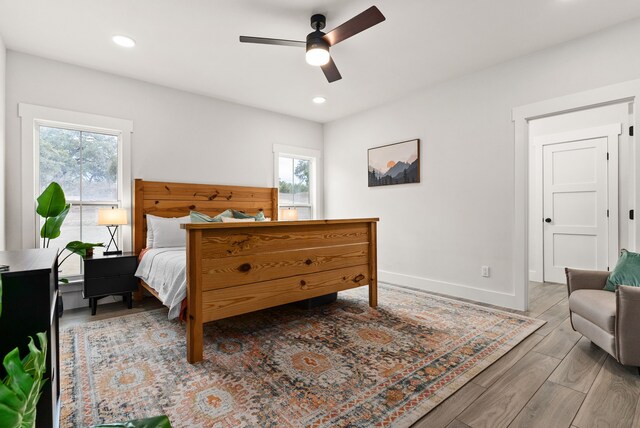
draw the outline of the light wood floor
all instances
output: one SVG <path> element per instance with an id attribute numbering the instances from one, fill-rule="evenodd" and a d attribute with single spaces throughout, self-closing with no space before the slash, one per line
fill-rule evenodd
<path id="1" fill-rule="evenodd" d="M 413 428 L 462 428 L 499 427 L 582 428 L 599 427 L 624 428 L 640 428 L 640 378 L 636 368 L 622 366 L 580 334 L 572 330 L 569 319 L 566 285 L 531 282 L 529 290 L 529 311 L 522 314 L 546 320 L 546 324 L 416 423 Z"/>
<path id="2" fill-rule="evenodd" d="M 530 310 L 523 314 L 548 321 L 544 326 L 417 422 L 412 428 L 497 428 L 504 427 L 579 428 L 601 427 L 622 428 L 640 428 L 640 377 L 635 367 L 624 367 L 572 329 L 569 322 L 566 286 L 555 284 L 530 283 Z M 66 311 L 61 321 L 61 328 L 86 322 L 154 309 L 161 306 L 155 299 L 149 298 L 128 311 L 122 303 L 112 303 L 98 306 L 97 315 L 92 317 L 88 307 Z"/>
<path id="3" fill-rule="evenodd" d="M 112 298 L 118 301 L 114 303 L 98 304 L 95 316 L 91 316 L 91 312 L 87 302 L 87 307 L 65 310 L 63 316 L 60 320 L 60 329 L 66 328 L 80 324 L 105 319 L 157 309 L 164 306 L 158 300 L 152 297 L 145 298 L 140 302 L 134 301 L 132 310 L 127 308 L 120 298 Z M 111 299 L 110 296 L 104 299 Z"/>

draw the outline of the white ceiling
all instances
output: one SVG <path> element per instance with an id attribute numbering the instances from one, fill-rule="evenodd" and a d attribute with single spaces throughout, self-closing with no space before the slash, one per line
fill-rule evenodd
<path id="1" fill-rule="evenodd" d="M 331 121 L 389 101 L 423 87 L 590 33 L 640 16 L 640 1 L 634 0 L 210 0 L 0 0 L 0 33 L 9 49 L 88 67 L 180 89 L 321 122 Z M 327 31 L 374 4 L 386 15 L 386 21 L 332 48 L 331 53 L 344 79 L 331 84 L 327 83 L 320 69 L 305 64 L 303 48 L 240 44 L 237 36 L 245 35 L 303 40 L 310 31 L 309 18 L 314 12 L 327 15 Z M 128 50 L 117 46 L 110 41 L 113 34 L 126 34 L 137 40 L 137 47 Z M 317 95 L 325 96 L 328 101 L 323 105 L 315 105 L 310 100 Z"/>

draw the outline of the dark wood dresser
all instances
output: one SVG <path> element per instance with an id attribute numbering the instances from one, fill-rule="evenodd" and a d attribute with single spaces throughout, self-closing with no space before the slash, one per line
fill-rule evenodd
<path id="1" fill-rule="evenodd" d="M 3 287 L 2 302 L 2 313 L 0 317 L 0 359 L 17 346 L 22 359 L 28 352 L 29 335 L 38 343 L 36 333 L 46 332 L 48 341 L 45 379 L 50 379 L 44 386 L 37 408 L 36 427 L 58 427 L 60 394 L 59 369 L 59 349 L 58 330 L 59 326 L 57 306 L 58 298 L 57 253 L 56 249 L 32 249 L 28 250 L 0 252 L 0 265 L 9 265 L 10 270 L 0 273 Z M 6 371 L 0 365 L 0 378 L 6 376 Z"/>

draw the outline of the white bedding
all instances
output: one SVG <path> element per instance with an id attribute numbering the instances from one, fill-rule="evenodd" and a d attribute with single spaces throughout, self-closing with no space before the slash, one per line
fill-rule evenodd
<path id="1" fill-rule="evenodd" d="M 169 308 L 169 319 L 175 318 L 179 315 L 181 304 L 186 295 L 186 248 L 182 247 L 172 247 L 168 248 L 159 248 L 149 249 L 143 256 L 136 271 L 135 276 L 141 279 L 158 293 L 159 297 L 163 304 Z"/>

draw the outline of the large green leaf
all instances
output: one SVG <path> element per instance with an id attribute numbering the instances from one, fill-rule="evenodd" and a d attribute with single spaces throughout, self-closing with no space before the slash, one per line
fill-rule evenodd
<path id="1" fill-rule="evenodd" d="M 73 253 L 78 254 L 83 257 L 86 257 L 87 250 L 97 247 L 104 247 L 104 243 L 87 243 L 80 241 L 72 241 L 67 244 L 65 248 Z"/>
<path id="2" fill-rule="evenodd" d="M 126 422 L 105 424 L 96 425 L 90 428 L 172 428 L 168 417 L 163 415 L 164 416 L 159 416 L 142 419 L 134 420 Z"/>
<path id="3" fill-rule="evenodd" d="M 64 192 L 61 186 L 57 182 L 52 182 L 42 193 L 37 199 L 38 205 L 36 211 L 39 215 L 46 218 L 58 216 L 65 208 L 67 206 Z"/>
<path id="4" fill-rule="evenodd" d="M 45 333 L 38 333 L 37 335 L 40 345 L 40 350 L 36 347 L 32 338 L 29 339 L 29 354 L 21 361 L 17 347 L 6 355 L 3 361 L 7 376 L 0 384 L 0 426 L 28 428 L 34 427 L 36 415 L 36 406 L 45 382 L 43 378 L 46 367 L 45 365 L 46 359 L 47 341 Z"/>
<path id="5" fill-rule="evenodd" d="M 4 384 L 0 383 L 0 426 L 5 427 L 20 427 L 22 416 L 19 409 L 21 409 L 21 402 L 16 398 L 14 393 L 7 387 Z"/>
<path id="6" fill-rule="evenodd" d="M 67 204 L 63 211 L 54 217 L 47 218 L 45 223 L 41 229 L 40 236 L 43 238 L 54 239 L 60 236 L 61 231 L 61 227 L 70 209 L 71 205 Z"/>

